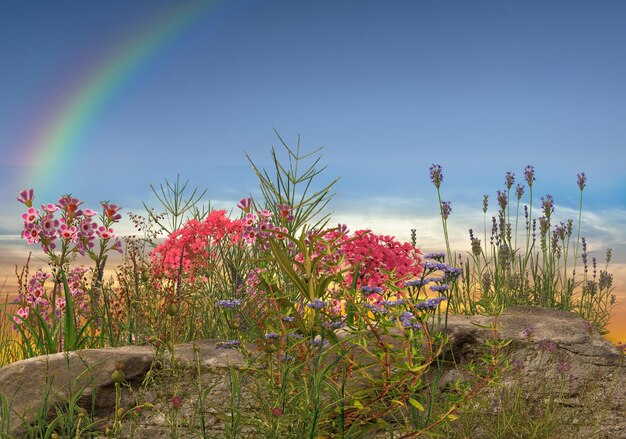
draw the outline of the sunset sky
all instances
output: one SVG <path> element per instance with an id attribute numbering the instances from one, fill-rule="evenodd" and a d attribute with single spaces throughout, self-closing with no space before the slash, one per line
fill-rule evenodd
<path id="1" fill-rule="evenodd" d="M 141 200 L 155 205 L 149 186 L 177 176 L 206 189 L 213 206 L 231 210 L 241 197 L 260 193 L 244 151 L 260 166 L 270 166 L 270 146 L 279 144 L 274 129 L 294 148 L 299 134 L 305 153 L 324 145 L 322 163 L 329 165 L 320 177 L 320 184 L 338 177 L 332 217 L 353 229 L 367 227 L 408 240 L 411 227 L 418 230 L 418 243 L 427 250 L 444 249 L 435 191 L 427 171 L 432 162 L 444 166 L 443 198 L 452 202 L 450 225 L 454 250 L 469 252 L 468 228 L 482 231 L 482 196 L 490 195 L 490 216 L 496 214 L 495 192 L 503 187 L 505 171 L 513 171 L 521 183 L 525 165 L 536 166 L 535 202 L 548 193 L 555 197 L 557 221 L 578 217 L 577 173 L 586 172 L 582 234 L 588 238 L 593 256 L 603 263 L 606 246 L 613 248 L 616 291 L 620 300 L 611 338 L 626 340 L 626 86 L 626 2 L 620 1 L 350 1 L 228 1 L 97 0 L 86 2 L 0 2 L 0 153 L 0 271 L 11 285 L 10 266 L 23 263 L 30 248 L 20 238 L 22 206 L 14 200 L 21 189 L 34 187 L 37 203 L 52 202 L 68 192 L 95 208 L 102 199 L 123 206 L 125 212 L 141 212 Z M 126 220 L 119 233 L 132 231 Z"/>

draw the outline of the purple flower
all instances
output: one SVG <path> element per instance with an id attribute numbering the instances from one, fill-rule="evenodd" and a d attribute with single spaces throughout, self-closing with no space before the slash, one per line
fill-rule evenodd
<path id="1" fill-rule="evenodd" d="M 441 214 L 444 220 L 448 218 L 451 212 L 451 205 L 449 201 L 441 201 L 440 210 L 441 208 Z"/>
<path id="2" fill-rule="evenodd" d="M 266 340 L 278 339 L 280 337 L 277 333 L 273 332 L 269 332 L 271 333 L 266 333 L 264 336 Z"/>
<path id="3" fill-rule="evenodd" d="M 438 253 L 430 253 L 425 255 L 424 258 L 427 259 L 433 259 L 438 261 L 442 261 L 445 257 L 445 253 L 440 252 Z"/>
<path id="4" fill-rule="evenodd" d="M 441 302 L 448 300 L 449 299 L 443 296 L 439 296 L 441 297 L 431 298 L 426 300 L 416 305 L 416 308 L 422 310 L 434 310 L 438 307 Z M 434 290 L 435 287 L 431 287 L 431 290 Z"/>
<path id="5" fill-rule="evenodd" d="M 524 170 L 524 173 L 525 179 L 529 187 L 532 187 L 533 182 L 536 180 L 534 176 L 535 176 L 535 171 L 534 166 L 530 165 L 527 165 Z"/>
<path id="6" fill-rule="evenodd" d="M 382 301 L 382 304 L 388 307 L 393 307 L 401 305 L 402 305 L 406 302 L 402 299 L 397 299 L 399 300 L 392 301 L 386 300 Z"/>
<path id="7" fill-rule="evenodd" d="M 232 340 L 230 341 L 226 341 L 218 342 L 215 347 L 215 349 L 233 349 L 239 346 L 240 345 L 240 341 L 236 340 Z"/>
<path id="8" fill-rule="evenodd" d="M 544 215 L 548 220 L 554 211 L 554 203 L 553 198 L 552 196 L 548 194 L 545 198 L 543 196 L 541 199 L 542 207 L 544 214 Z"/>
<path id="9" fill-rule="evenodd" d="M 505 179 L 505 186 L 506 186 L 508 190 L 510 190 L 514 183 L 515 179 L 515 174 L 509 171 L 510 172 L 506 172 Z"/>
<path id="10" fill-rule="evenodd" d="M 528 339 L 530 339 L 534 336 L 535 332 L 533 327 L 526 324 L 523 333 L 524 337 Z"/>
<path id="11" fill-rule="evenodd" d="M 384 290 L 380 287 L 374 287 L 366 285 L 361 287 L 361 292 L 366 295 L 375 294 L 381 294 Z"/>
<path id="12" fill-rule="evenodd" d="M 524 187 L 520 184 L 519 183 L 516 187 L 516 196 L 519 201 L 522 197 L 524 193 Z"/>
<path id="13" fill-rule="evenodd" d="M 443 181 L 442 167 L 440 165 L 436 164 L 431 164 L 433 165 L 429 168 L 430 170 L 430 177 L 436 188 L 439 189 L 442 181 Z"/>
<path id="14" fill-rule="evenodd" d="M 501 210 L 505 210 L 506 207 L 508 203 L 507 196 L 506 192 L 498 190 L 497 193 L 497 200 Z"/>
<path id="15" fill-rule="evenodd" d="M 221 307 L 233 308 L 241 305 L 241 300 L 239 299 L 228 299 L 226 300 L 221 300 L 216 303 L 216 306 Z"/>
<path id="16" fill-rule="evenodd" d="M 399 318 L 399 320 L 403 327 L 408 328 L 419 329 L 422 327 L 420 323 L 417 322 L 415 317 L 411 312 L 405 311 Z"/>
<path id="17" fill-rule="evenodd" d="M 586 176 L 584 172 L 577 174 L 577 184 L 581 192 L 582 191 L 586 185 Z"/>
<path id="18" fill-rule="evenodd" d="M 317 298 L 316 297 L 313 301 L 305 305 L 308 307 L 316 310 L 320 310 L 329 305 L 327 301 L 323 301 Z"/>
<path id="19" fill-rule="evenodd" d="M 427 285 L 429 281 L 428 279 L 418 279 L 416 280 L 408 281 L 404 283 L 404 287 L 421 287 Z"/>
<path id="20" fill-rule="evenodd" d="M 448 285 L 435 285 L 430 287 L 430 290 L 436 292 L 448 291 L 449 287 Z"/>
<path id="21" fill-rule="evenodd" d="M 282 318 L 282 321 L 291 323 L 292 322 L 294 321 L 294 317 L 292 316 L 286 316 Z"/>

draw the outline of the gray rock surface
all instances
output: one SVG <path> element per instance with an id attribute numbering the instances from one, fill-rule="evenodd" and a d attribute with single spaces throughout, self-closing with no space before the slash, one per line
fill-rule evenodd
<path id="1" fill-rule="evenodd" d="M 10 419 L 4 419 L 15 437 L 27 437 L 28 425 L 34 424 L 42 412 L 42 401 L 48 399 L 47 414 L 53 416 L 55 406 L 61 406 L 74 397 L 80 406 L 97 414 L 97 429 L 111 428 L 115 409 L 115 386 L 110 376 L 116 368 L 123 370 L 127 381 L 122 390 L 122 407 L 141 406 L 133 414 L 132 431 L 123 430 L 118 437 L 152 438 L 171 437 L 173 427 L 178 437 L 193 437 L 184 426 L 199 422 L 193 409 L 202 395 L 205 430 L 209 437 L 222 437 L 225 426 L 222 414 L 230 397 L 229 383 L 231 371 L 243 371 L 259 363 L 260 352 L 252 346 L 247 346 L 248 358 L 235 349 L 216 349 L 216 340 L 199 340 L 176 346 L 172 354 L 157 355 L 154 348 L 137 346 L 71 352 L 33 358 L 8 365 L 0 369 L 0 391 L 10 402 Z M 565 376 L 568 384 L 558 400 L 571 414 L 572 423 L 580 423 L 575 438 L 626 438 L 626 382 L 622 365 L 625 357 L 612 345 L 590 329 L 586 322 L 575 314 L 557 310 L 529 307 L 508 308 L 499 318 L 499 337 L 512 340 L 504 350 L 512 365 L 501 381 L 503 386 L 512 385 L 521 377 L 532 389 L 528 398 L 548 398 L 546 382 Z M 452 338 L 449 349 L 444 355 L 463 364 L 474 361 L 484 354 L 484 342 L 492 337 L 492 331 L 475 325 L 488 326 L 494 319 L 486 316 L 448 316 L 448 331 Z M 448 363 L 441 381 L 443 388 L 462 376 L 462 369 Z M 242 374 L 242 410 L 251 407 L 255 400 L 252 396 L 253 389 Z M 178 413 L 185 421 L 178 426 L 168 413 L 176 395 L 183 395 Z M 247 426 L 243 437 L 257 437 Z M 474 431 L 474 437 L 485 437 L 481 431 Z"/>

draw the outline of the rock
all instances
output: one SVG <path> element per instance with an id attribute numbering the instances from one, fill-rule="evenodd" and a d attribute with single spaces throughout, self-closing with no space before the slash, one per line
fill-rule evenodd
<path id="1" fill-rule="evenodd" d="M 224 414 L 231 399 L 231 383 L 237 381 L 240 391 L 240 410 L 248 410 L 257 407 L 262 390 L 254 385 L 247 370 L 262 367 L 263 354 L 252 346 L 246 346 L 247 356 L 234 349 L 218 349 L 215 340 L 199 340 L 175 346 L 173 353 L 156 352 L 154 348 L 137 346 L 71 352 L 33 358 L 8 365 L 0 369 L 0 392 L 9 400 L 11 413 L 8 422 L 11 434 L 21 438 L 42 414 L 42 401 L 48 400 L 48 416 L 54 417 L 55 406 L 61 406 L 73 397 L 80 406 L 95 413 L 96 430 L 112 428 L 116 405 L 114 384 L 110 376 L 117 367 L 123 369 L 127 382 L 122 390 L 123 417 L 134 421 L 124 423 L 117 437 L 170 437 L 174 428 L 178 437 L 194 437 L 186 425 L 204 423 L 207 436 L 223 437 L 227 422 Z M 626 381 L 622 370 L 623 356 L 616 348 L 590 329 L 589 325 L 575 314 L 557 310 L 531 307 L 514 307 L 506 310 L 499 318 L 499 337 L 511 340 L 504 351 L 512 366 L 502 377 L 500 385 L 512 387 L 521 378 L 530 390 L 529 397 L 540 403 L 543 399 L 553 397 L 546 383 L 561 381 L 568 383 L 557 399 L 566 416 L 571 412 L 571 426 L 580 438 L 626 438 L 624 415 L 626 408 Z M 484 343 L 494 336 L 492 331 L 482 327 L 491 325 L 493 318 L 486 316 L 449 316 L 447 328 L 452 340 L 443 359 L 454 358 L 462 367 L 454 367 L 451 362 L 445 361 L 440 383 L 444 391 L 463 375 L 463 363 L 478 362 L 485 352 Z M 243 437 L 255 437 L 254 425 L 244 425 Z M 492 407 L 497 407 L 498 393 L 494 390 L 485 392 L 485 397 L 493 399 Z M 474 437 L 486 437 L 482 431 L 474 431 Z"/>

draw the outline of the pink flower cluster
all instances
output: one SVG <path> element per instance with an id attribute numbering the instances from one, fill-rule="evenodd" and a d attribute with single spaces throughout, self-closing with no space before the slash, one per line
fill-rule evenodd
<path id="1" fill-rule="evenodd" d="M 368 230 L 357 230 L 351 240 L 347 240 L 342 249 L 346 257 L 346 262 L 352 265 L 361 264 L 357 286 L 359 290 L 362 286 L 383 287 L 390 279 L 390 275 L 386 272 L 392 272 L 396 286 L 402 286 L 408 278 L 421 276 L 423 269 L 421 262 L 419 250 L 414 248 L 410 243 L 401 243 L 392 236 L 375 234 Z M 350 285 L 353 280 L 353 273 L 347 276 L 346 281 Z"/>
<path id="2" fill-rule="evenodd" d="M 49 323 L 52 310 L 52 303 L 53 299 L 45 287 L 45 282 L 52 278 L 52 274 L 39 270 L 29 279 L 25 293 L 20 294 L 15 302 L 23 305 L 17 311 L 13 319 L 15 323 L 19 325 L 28 319 L 31 309 L 36 308 L 45 321 Z M 76 267 L 67 273 L 67 281 L 71 295 L 78 313 L 85 313 L 88 309 L 89 298 L 86 292 L 87 288 L 84 281 L 84 276 L 90 269 L 82 267 Z M 56 312 L 56 317 L 60 318 L 64 311 L 66 303 L 64 295 L 59 295 L 54 301 Z"/>
<path id="3" fill-rule="evenodd" d="M 41 210 L 33 207 L 34 191 L 31 189 L 22 191 L 17 199 L 28 207 L 27 211 L 22 215 L 24 226 L 21 236 L 30 244 L 40 243 L 44 251 L 51 256 L 56 256 L 55 251 L 60 243 L 64 253 L 75 251 L 83 255 L 87 253 L 91 256 L 96 256 L 94 250 L 96 238 L 100 242 L 101 255 L 111 249 L 122 252 L 121 241 L 117 238 L 111 225 L 119 221 L 122 217 L 118 212 L 121 208 L 107 202 L 102 202 L 103 212 L 100 216 L 100 226 L 93 218 L 99 214 L 91 209 L 78 209 L 83 202 L 69 195 L 61 196 L 56 204 L 49 203 L 41 205 Z M 59 214 L 60 218 L 55 217 Z"/>
<path id="4" fill-rule="evenodd" d="M 243 237 L 246 243 L 256 243 L 263 249 L 269 249 L 269 237 L 273 236 L 280 240 L 284 238 L 283 233 L 287 233 L 288 229 L 272 222 L 274 214 L 268 210 L 257 211 L 256 215 L 252 211 L 253 202 L 251 198 L 243 198 L 237 205 L 245 214 L 243 221 L 244 226 L 243 233 Z M 288 205 L 277 205 L 279 216 L 279 222 L 285 223 L 293 220 L 292 211 L 292 207 Z"/>
<path id="5" fill-rule="evenodd" d="M 242 220 L 232 220 L 227 217 L 225 210 L 213 210 L 204 221 L 194 220 L 189 220 L 179 229 L 173 232 L 164 243 L 157 246 L 150 255 L 157 274 L 163 274 L 173 280 L 177 277 L 182 264 L 183 273 L 191 279 L 201 276 L 204 270 L 208 269 L 214 264 L 215 254 L 210 250 L 211 246 L 216 246 L 228 236 L 231 244 L 238 244 L 241 240 L 241 234 L 244 226 Z"/>

